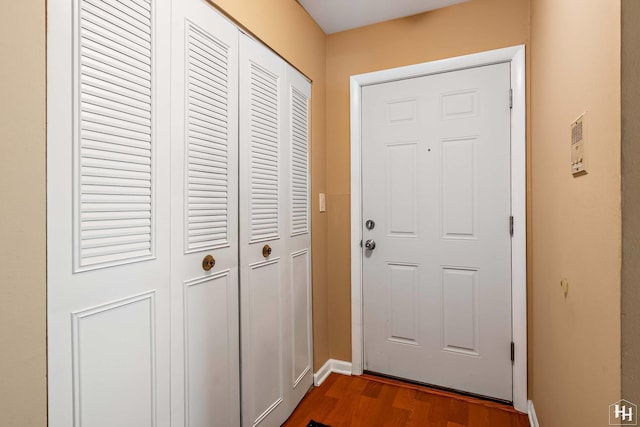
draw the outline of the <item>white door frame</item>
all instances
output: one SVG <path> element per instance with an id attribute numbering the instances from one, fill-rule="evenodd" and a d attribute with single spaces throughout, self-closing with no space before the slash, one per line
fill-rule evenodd
<path id="1" fill-rule="evenodd" d="M 513 401 L 515 409 L 527 413 L 527 328 L 526 275 L 526 124 L 525 45 L 511 47 L 431 62 L 352 76 L 350 80 L 351 106 L 351 291 L 352 325 L 352 373 L 357 375 L 362 374 L 364 363 L 363 309 L 362 286 L 363 251 L 360 245 L 362 238 L 361 145 L 361 91 L 363 86 L 398 80 L 505 62 L 511 63 L 511 85 L 513 92 L 513 104 L 511 120 L 511 211 L 514 218 L 514 231 L 512 241 L 512 319 L 513 341 L 515 345 L 515 361 L 513 365 Z"/>

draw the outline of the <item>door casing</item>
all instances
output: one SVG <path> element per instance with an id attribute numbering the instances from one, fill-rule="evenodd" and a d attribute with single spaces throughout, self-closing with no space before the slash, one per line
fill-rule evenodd
<path id="1" fill-rule="evenodd" d="M 526 108 L 525 45 L 511 47 L 381 71 L 351 76 L 350 83 L 351 155 L 351 257 L 352 373 L 357 375 L 362 374 L 364 363 L 364 351 L 362 281 L 363 253 L 361 246 L 362 234 L 362 224 L 361 117 L 361 90 L 364 86 L 493 64 L 506 62 L 511 64 L 512 109 L 511 124 L 511 210 L 514 221 L 511 258 L 512 262 L 512 325 L 515 356 L 513 367 L 513 403 L 516 410 L 527 412 L 527 328 L 526 271 Z"/>

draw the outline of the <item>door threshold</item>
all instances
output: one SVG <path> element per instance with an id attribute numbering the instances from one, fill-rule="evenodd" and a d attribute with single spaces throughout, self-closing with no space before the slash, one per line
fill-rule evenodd
<path id="1" fill-rule="evenodd" d="M 398 386 L 405 387 L 434 394 L 466 401 L 471 403 L 486 404 L 493 407 L 500 407 L 505 410 L 521 413 L 513 407 L 513 402 L 505 400 L 490 397 L 470 392 L 462 391 L 442 386 L 435 385 L 386 374 L 379 373 L 374 371 L 364 370 L 362 375 L 367 379 Z"/>

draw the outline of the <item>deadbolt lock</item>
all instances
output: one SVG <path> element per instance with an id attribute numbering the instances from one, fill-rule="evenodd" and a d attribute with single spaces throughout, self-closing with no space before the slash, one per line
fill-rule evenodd
<path id="1" fill-rule="evenodd" d="M 272 248 L 267 244 L 266 246 L 265 244 L 262 250 L 262 254 L 264 258 L 266 258 L 270 256 L 272 252 Z"/>
<path id="2" fill-rule="evenodd" d="M 215 261 L 214 257 L 210 255 L 206 255 L 203 259 L 202 264 L 202 268 L 206 271 L 210 271 L 215 265 Z"/>

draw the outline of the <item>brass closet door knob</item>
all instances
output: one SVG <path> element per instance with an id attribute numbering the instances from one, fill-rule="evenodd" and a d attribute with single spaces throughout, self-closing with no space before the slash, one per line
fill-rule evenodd
<path id="1" fill-rule="evenodd" d="M 209 271 L 215 266 L 215 262 L 216 262 L 213 256 L 211 255 L 206 255 L 203 259 L 202 263 L 202 267 L 205 271 Z"/>
<path id="2" fill-rule="evenodd" d="M 264 258 L 268 258 L 271 254 L 272 253 L 272 249 L 267 243 L 262 249 L 262 254 Z"/>

